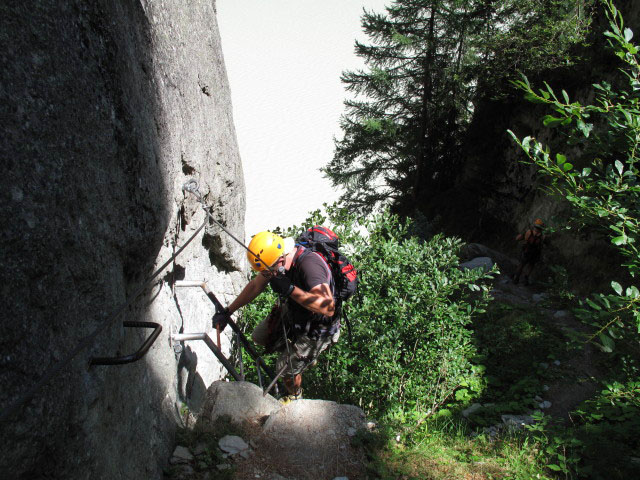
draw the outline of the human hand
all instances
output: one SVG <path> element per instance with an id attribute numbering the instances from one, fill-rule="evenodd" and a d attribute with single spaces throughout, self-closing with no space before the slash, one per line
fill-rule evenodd
<path id="1" fill-rule="evenodd" d="M 212 318 L 212 324 L 214 328 L 218 326 L 222 332 L 226 327 L 230 318 L 230 314 L 228 308 L 225 308 L 224 311 L 215 313 Z"/>
<path id="2" fill-rule="evenodd" d="M 272 290 L 280 295 L 287 297 L 293 292 L 294 286 L 289 278 L 283 275 L 278 274 L 272 277 L 269 283 L 271 286 Z"/>

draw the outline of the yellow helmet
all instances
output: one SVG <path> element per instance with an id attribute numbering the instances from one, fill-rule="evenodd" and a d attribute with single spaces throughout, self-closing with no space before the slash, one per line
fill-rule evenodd
<path id="1" fill-rule="evenodd" d="M 542 228 L 544 226 L 544 222 L 539 218 L 537 218 L 534 223 L 534 226 L 538 228 Z"/>
<path id="2" fill-rule="evenodd" d="M 253 270 L 258 271 L 262 271 L 268 266 L 272 266 L 281 256 L 285 255 L 291 251 L 295 244 L 294 240 L 290 237 L 284 238 L 268 231 L 264 231 L 254 235 L 247 249 L 254 253 L 247 252 L 247 258 Z"/>

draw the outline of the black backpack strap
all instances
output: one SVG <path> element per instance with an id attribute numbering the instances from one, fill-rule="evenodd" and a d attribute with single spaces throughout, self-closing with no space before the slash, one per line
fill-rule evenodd
<path id="1" fill-rule="evenodd" d="M 336 313 L 333 320 L 336 322 L 343 318 L 344 318 L 345 322 L 347 326 L 349 341 L 349 343 L 353 343 L 352 336 L 352 332 L 351 323 L 346 313 L 343 309 L 343 302 L 341 298 L 336 299 Z"/>

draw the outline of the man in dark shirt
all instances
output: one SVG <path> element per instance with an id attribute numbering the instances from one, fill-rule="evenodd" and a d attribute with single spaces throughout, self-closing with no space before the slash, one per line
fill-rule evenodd
<path id="1" fill-rule="evenodd" d="M 248 254 L 249 261 L 253 269 L 259 272 L 245 287 L 228 308 L 229 315 L 255 299 L 269 284 L 280 297 L 280 301 L 265 320 L 258 325 L 251 335 L 257 344 L 281 352 L 276 365 L 277 372 L 286 366 L 284 382 L 290 396 L 299 398 L 301 393 L 302 371 L 316 362 L 320 353 L 339 340 L 339 321 L 334 321 L 335 306 L 333 294 L 334 284 L 330 269 L 322 257 L 313 251 L 305 252 L 305 248 L 296 244 L 292 238 L 284 239 L 269 232 L 262 232 L 253 237 L 248 249 L 257 255 Z M 288 341 L 284 342 L 286 328 Z"/>

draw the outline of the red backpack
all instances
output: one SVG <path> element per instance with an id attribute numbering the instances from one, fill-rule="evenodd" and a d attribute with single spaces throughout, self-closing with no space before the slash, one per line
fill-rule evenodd
<path id="1" fill-rule="evenodd" d="M 296 242 L 305 248 L 298 261 L 307 253 L 312 251 L 317 253 L 325 260 L 331 271 L 334 283 L 334 296 L 337 301 L 343 301 L 348 299 L 356 292 L 358 283 L 357 271 L 347 258 L 339 252 L 339 238 L 334 232 L 325 227 L 316 225 L 310 228 L 297 238 Z"/>

